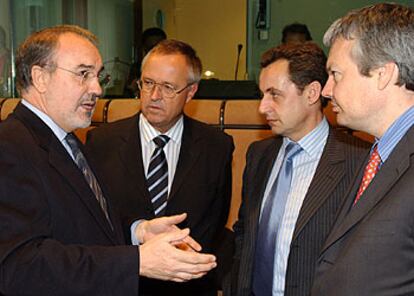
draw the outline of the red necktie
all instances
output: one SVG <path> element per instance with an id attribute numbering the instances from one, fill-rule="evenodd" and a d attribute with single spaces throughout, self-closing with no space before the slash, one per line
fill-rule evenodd
<path id="1" fill-rule="evenodd" d="M 364 173 L 364 175 L 354 202 L 354 204 L 356 204 L 360 198 L 362 194 L 369 185 L 372 180 L 376 174 L 379 170 L 379 165 L 381 161 L 377 148 L 377 146 L 376 145 L 371 155 L 368 163 L 365 168 Z"/>

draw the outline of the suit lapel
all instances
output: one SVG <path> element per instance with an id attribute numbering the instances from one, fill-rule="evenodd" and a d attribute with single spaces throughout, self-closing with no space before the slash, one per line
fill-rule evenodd
<path id="1" fill-rule="evenodd" d="M 116 240 L 109 224 L 93 193 L 82 174 L 68 153 L 49 127 L 39 118 L 32 112 L 24 106 L 20 104 L 16 108 L 15 113 L 18 118 L 31 130 L 33 135 L 37 138 L 39 146 L 43 148 L 48 154 L 48 159 L 51 166 L 62 176 L 62 180 L 65 180 L 88 209 L 97 222 L 102 228 L 105 233 L 112 242 L 116 243 Z"/>
<path id="2" fill-rule="evenodd" d="M 251 275 L 253 268 L 256 244 L 261 206 L 263 202 L 265 190 L 276 158 L 283 142 L 283 137 L 273 137 L 266 141 L 267 146 L 263 149 L 258 149 L 252 150 L 248 156 L 246 167 L 243 178 L 243 194 L 242 203 L 243 215 L 245 215 L 245 234 L 243 234 L 246 239 L 245 244 L 242 249 L 241 260 L 246 263 L 240 265 L 239 280 L 241 291 L 250 289 L 252 277 L 247 275 Z"/>
<path id="3" fill-rule="evenodd" d="M 130 127 L 127 129 L 125 129 L 125 133 L 122 135 L 123 141 L 119 148 L 119 157 L 123 165 L 127 169 L 128 173 L 128 178 L 133 181 L 129 185 L 134 187 L 134 192 L 137 192 L 137 196 L 141 195 L 151 204 L 149 193 L 145 181 L 146 180 L 142 156 L 142 146 L 140 136 L 139 123 L 139 113 L 130 119 Z"/>
<path id="4" fill-rule="evenodd" d="M 345 163 L 343 147 L 337 140 L 334 131 L 331 129 L 323 152 L 311 183 L 298 216 L 292 240 L 295 240 L 301 231 L 312 217 L 330 196 L 344 175 L 344 167 Z M 325 186 L 327 182 L 329 182 L 329 186 Z"/>
<path id="5" fill-rule="evenodd" d="M 60 144 L 57 139 L 51 141 L 49 148 L 49 162 L 62 177 L 72 188 L 88 209 L 97 222 L 101 225 L 110 240 L 111 240 L 115 243 L 113 232 L 94 194 L 90 188 L 84 177 L 79 169 L 67 153 L 61 144 Z"/>
<path id="6" fill-rule="evenodd" d="M 281 146 L 283 142 L 283 138 L 279 137 L 275 137 L 270 144 L 264 151 L 257 163 L 257 167 L 253 167 L 251 173 L 251 178 L 253 178 L 252 185 L 251 193 L 249 197 L 257 196 L 257 199 L 253 198 L 247 202 L 252 203 L 253 210 L 251 211 L 252 215 L 251 219 L 254 223 L 253 224 L 252 234 L 256 237 L 256 230 L 259 223 L 260 212 L 262 203 L 264 199 L 265 190 L 276 158 L 279 152 Z"/>
<path id="7" fill-rule="evenodd" d="M 184 116 L 184 126 L 180 151 L 179 155 L 179 159 L 177 165 L 174 178 L 169 196 L 169 201 L 167 204 L 167 211 L 170 205 L 170 203 L 174 198 L 182 185 L 190 173 L 192 168 L 200 154 L 203 148 L 203 139 L 201 134 L 194 130 L 194 126 L 192 121 L 188 117 Z"/>
<path id="8" fill-rule="evenodd" d="M 412 145 L 409 144 L 408 137 L 406 134 L 397 145 L 387 160 L 383 165 L 361 197 L 357 204 L 353 206 L 353 202 L 361 181 L 366 162 L 362 167 L 357 179 L 355 179 L 354 185 L 350 191 L 346 202 L 342 208 L 339 218 L 324 247 L 323 251 L 340 238 L 358 223 L 383 199 L 386 194 L 398 181 L 405 172 L 410 166 L 410 156 L 412 152 Z M 409 130 L 410 134 L 414 132 L 413 130 Z"/>

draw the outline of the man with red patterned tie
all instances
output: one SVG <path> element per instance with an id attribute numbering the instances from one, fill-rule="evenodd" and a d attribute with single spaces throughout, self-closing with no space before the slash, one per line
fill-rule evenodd
<path id="1" fill-rule="evenodd" d="M 353 11 L 333 23 L 324 36 L 324 44 L 331 47 L 327 64 L 329 79 L 323 91 L 324 95 L 332 98 L 333 109 L 337 114 L 338 123 L 353 129 L 369 133 L 376 137 L 370 156 L 359 172 L 320 255 L 312 291 L 312 295 L 324 296 L 373 295 L 414 295 L 414 249 L 413 230 L 414 204 L 412 184 L 414 183 L 414 87 L 414 9 L 396 4 L 377 4 Z"/>

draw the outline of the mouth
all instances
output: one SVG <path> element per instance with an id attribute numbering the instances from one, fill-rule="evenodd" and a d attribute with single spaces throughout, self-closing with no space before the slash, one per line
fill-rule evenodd
<path id="1" fill-rule="evenodd" d="M 151 104 L 147 106 L 147 109 L 154 110 L 152 111 L 157 111 L 162 110 L 161 106 L 152 104 Z"/>
<path id="2" fill-rule="evenodd" d="M 89 101 L 81 103 L 81 107 L 87 111 L 89 112 L 93 112 L 95 108 L 96 104 L 96 100 L 92 101 Z"/>
<path id="3" fill-rule="evenodd" d="M 278 119 L 268 118 L 266 118 L 266 122 L 267 121 L 269 125 L 273 124 L 279 121 Z"/>

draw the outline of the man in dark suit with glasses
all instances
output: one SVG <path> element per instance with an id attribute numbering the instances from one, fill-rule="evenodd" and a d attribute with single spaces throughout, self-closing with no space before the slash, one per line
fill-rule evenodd
<path id="1" fill-rule="evenodd" d="M 88 138 L 87 147 L 98 166 L 98 173 L 108 185 L 111 196 L 123 215 L 128 231 L 134 231 L 134 227 L 138 224 L 137 218 L 142 217 L 147 219 L 186 212 L 188 216 L 181 226 L 191 228 L 191 234 L 202 246 L 204 252 L 214 251 L 213 246 L 219 236 L 223 233 L 229 211 L 231 196 L 231 167 L 233 147 L 232 138 L 217 129 L 183 115 L 184 105 L 191 100 L 196 92 L 201 75 L 201 62 L 193 48 L 187 44 L 176 40 L 165 40 L 160 43 L 147 54 L 142 63 L 142 74 L 138 84 L 140 90 L 141 112 L 133 117 L 105 125 L 91 131 Z M 142 281 L 141 290 L 142 295 L 217 295 L 216 288 L 210 274 L 206 278 L 181 284 L 148 280 Z"/>

